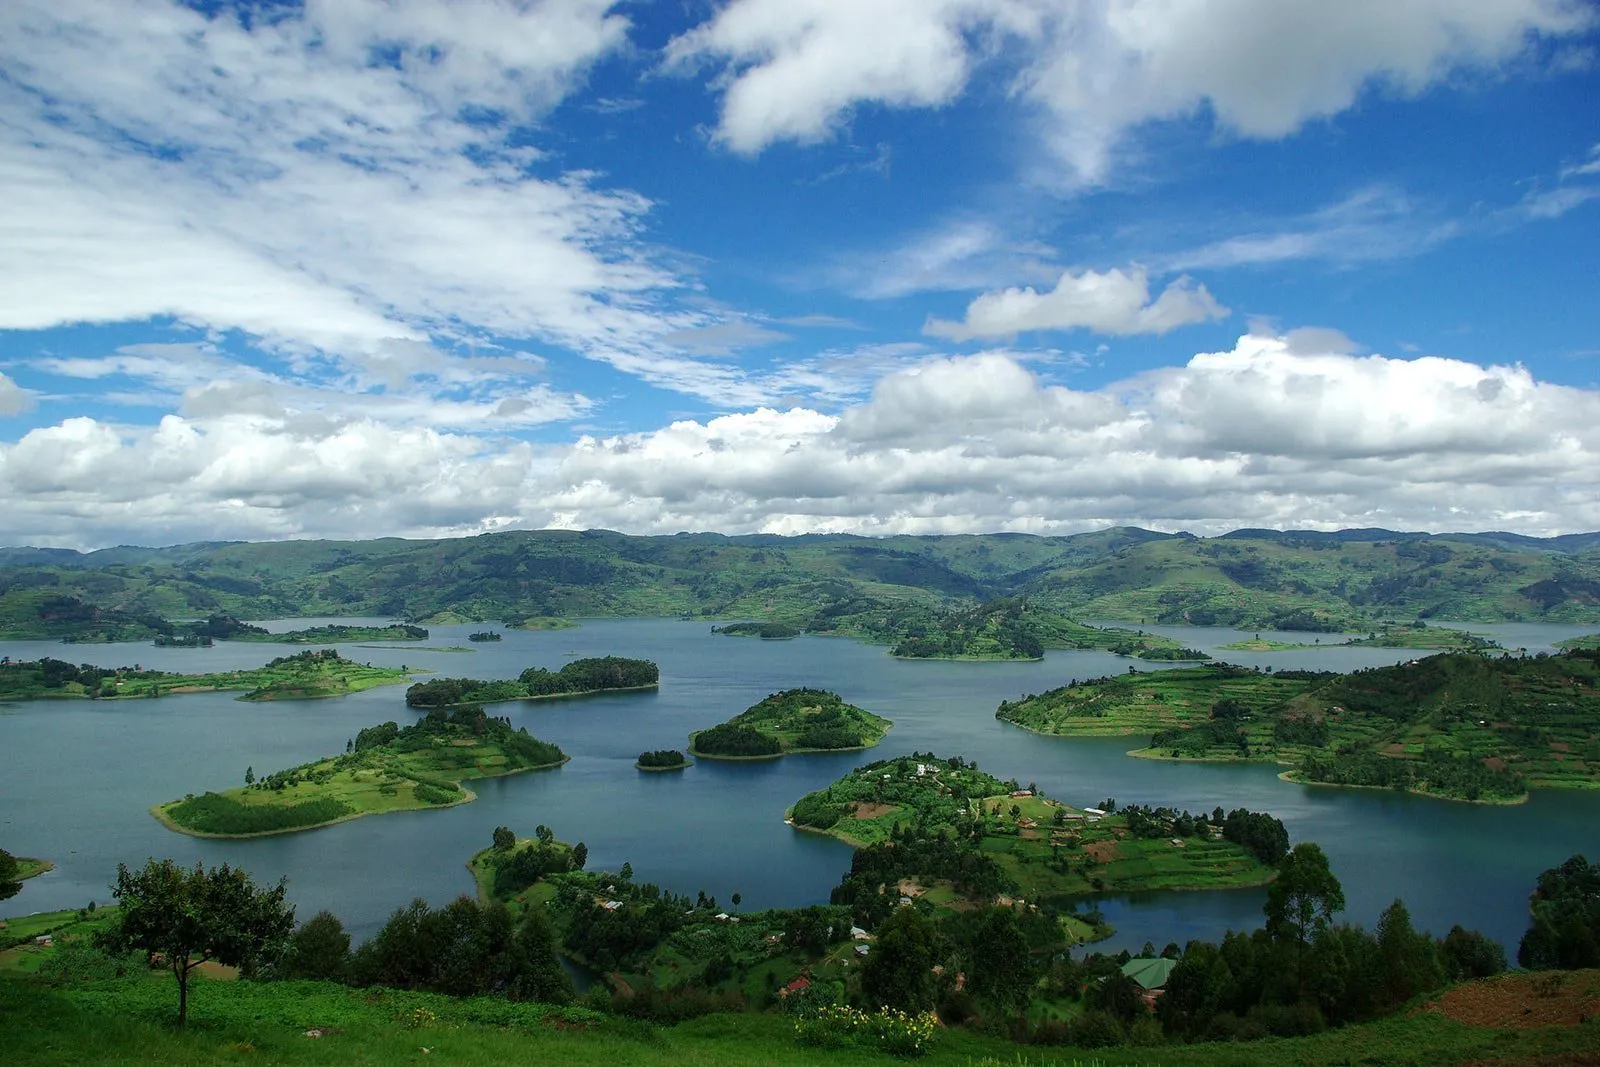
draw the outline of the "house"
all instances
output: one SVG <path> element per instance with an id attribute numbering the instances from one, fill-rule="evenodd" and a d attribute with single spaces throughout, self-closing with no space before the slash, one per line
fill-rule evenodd
<path id="1" fill-rule="evenodd" d="M 862 941 L 870 940 L 873 937 L 865 930 L 858 926 L 851 926 L 850 931 L 850 936 L 853 940 Z"/>
<path id="2" fill-rule="evenodd" d="M 1026 789 L 1019 789 L 1011 792 L 1010 795 L 1013 798 L 1028 798 L 1033 796 L 1033 791 Z"/>
<path id="3" fill-rule="evenodd" d="M 779 992 L 779 997 L 785 997 L 792 994 L 796 994 L 810 987 L 810 982 L 805 976 L 797 977 L 782 988 Z"/>
<path id="4" fill-rule="evenodd" d="M 1146 1004 L 1153 1008 L 1155 1000 L 1164 993 L 1166 984 L 1177 963 L 1174 959 L 1155 957 L 1135 957 L 1122 966 L 1121 973 L 1133 979 L 1139 986 Z"/>
<path id="5" fill-rule="evenodd" d="M 1098 808 L 1089 807 L 1082 810 L 1088 815 L 1103 817 L 1106 813 L 1106 811 Z"/>
<path id="6" fill-rule="evenodd" d="M 720 912 L 714 916 L 715 921 L 722 922 L 728 922 L 731 916 L 725 912 Z"/>
<path id="7" fill-rule="evenodd" d="M 859 957 L 866 958 L 870 952 L 870 945 L 864 944 L 855 946 L 855 954 Z"/>
<path id="8" fill-rule="evenodd" d="M 608 911 L 615 911 L 623 907 L 623 902 L 615 900 L 607 900 L 600 906 Z"/>

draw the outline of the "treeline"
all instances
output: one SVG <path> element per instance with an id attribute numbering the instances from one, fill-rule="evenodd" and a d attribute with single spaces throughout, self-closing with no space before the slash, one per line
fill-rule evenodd
<path id="1" fill-rule="evenodd" d="M 1330 754 L 1309 752 L 1301 763 L 1300 775 L 1304 780 L 1335 785 L 1381 787 L 1462 797 L 1471 801 L 1500 799 L 1512 800 L 1524 796 L 1528 787 L 1523 775 L 1508 769 L 1496 769 L 1466 754 L 1455 755 L 1429 748 L 1418 757 L 1409 759 L 1386 756 L 1351 746 Z"/>
<path id="2" fill-rule="evenodd" d="M 802 632 L 801 628 L 790 624 L 774 622 L 744 622 L 711 627 L 711 633 L 735 636 L 753 636 L 767 640 L 776 640 L 787 639 L 799 636 Z"/>
<path id="3" fill-rule="evenodd" d="M 778 739 L 752 726 L 731 722 L 726 722 L 696 733 L 693 739 L 693 750 L 709 755 L 732 756 L 768 756 L 781 754 L 782 744 Z"/>
<path id="4" fill-rule="evenodd" d="M 183 827 L 204 834 L 235 835 L 278 832 L 308 827 L 336 820 L 352 813 L 351 806 L 332 798 L 322 798 L 289 805 L 271 804 L 247 804 L 213 791 L 189 797 L 168 809 L 168 816 Z"/>
<path id="5" fill-rule="evenodd" d="M 556 671 L 535 667 L 525 669 L 516 680 L 483 680 L 459 678 L 436 679 L 412 685 L 407 691 L 406 701 L 409 706 L 439 708 L 468 703 L 490 703 L 502 701 L 645 687 L 659 684 L 659 668 L 651 661 L 609 656 L 575 660 Z"/>
<path id="6" fill-rule="evenodd" d="M 1543 872 L 1530 899 L 1531 923 L 1518 948 L 1518 962 L 1522 967 L 1571 969 L 1600 967 L 1600 864 L 1591 864 L 1581 855 L 1575 855 L 1560 866 Z"/>
<path id="7" fill-rule="evenodd" d="M 669 768 L 681 766 L 687 761 L 682 751 L 675 750 L 654 750 L 640 753 L 637 762 L 641 767 Z"/>

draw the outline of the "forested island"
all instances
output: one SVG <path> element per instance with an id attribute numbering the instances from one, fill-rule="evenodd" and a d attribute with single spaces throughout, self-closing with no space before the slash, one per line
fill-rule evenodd
<path id="1" fill-rule="evenodd" d="M 334 649 L 310 650 L 272 660 L 261 668 L 197 674 L 167 672 L 139 667 L 102 668 L 87 664 L 77 665 L 47 657 L 36 661 L 0 660 L 0 700 L 55 698 L 120 699 L 144 698 L 217 691 L 244 691 L 241 700 L 262 701 L 338 697 L 378 686 L 407 683 L 416 671 L 400 668 L 376 667 L 346 659 Z"/>
<path id="2" fill-rule="evenodd" d="M 832 898 L 879 922 L 907 899 L 924 899 L 940 913 L 1020 899 L 1058 911 L 1073 941 L 1109 935 L 1109 929 L 1087 929 L 1063 903 L 1075 898 L 1158 889 L 1224 889 L 1263 885 L 1275 876 L 1274 864 L 1287 848 L 1288 836 L 1279 820 L 1246 811 L 1199 813 L 1103 802 L 1093 807 L 1073 807 L 1041 794 L 1035 785 L 1000 780 L 961 758 L 917 753 L 868 764 L 796 802 L 787 815 L 796 827 L 829 833 L 857 847 L 850 873 Z"/>
<path id="3" fill-rule="evenodd" d="M 744 636 L 755 637 L 765 640 L 786 640 L 799 636 L 803 631 L 800 627 L 786 623 L 770 622 L 736 622 L 710 628 L 712 633 L 730 636 Z"/>
<path id="4" fill-rule="evenodd" d="M 636 768 L 646 771 L 669 771 L 685 769 L 693 764 L 680 750 L 655 750 L 641 753 L 636 761 Z"/>
<path id="5" fill-rule="evenodd" d="M 719 759 L 761 759 L 806 752 L 843 751 L 873 747 L 880 742 L 893 723 L 846 702 L 835 693 L 819 689 L 799 688 L 771 694 L 732 719 L 690 735 L 690 754 Z"/>
<path id="6" fill-rule="evenodd" d="M 487 680 L 458 678 L 437 679 L 413 685 L 406 693 L 406 703 L 412 707 L 435 708 L 508 701 L 573 697 L 605 692 L 653 689 L 659 685 L 659 669 L 652 661 L 607 656 L 573 660 L 554 672 L 542 667 L 528 667 L 517 679 Z"/>
<path id="7" fill-rule="evenodd" d="M 1132 754 L 1165 759 L 1262 760 L 1291 765 L 1284 777 L 1308 783 L 1381 787 L 1465 801 L 1507 802 L 1525 799 L 1529 787 L 1600 787 L 1600 737 L 1593 729 L 1600 716 L 1600 651 L 1578 650 L 1557 655 L 1524 657 L 1445 653 L 1399 665 L 1344 674 L 1293 670 L 1270 672 L 1222 664 L 1090 680 L 999 705 L 997 718 L 1040 733 L 1087 736 L 1147 733 L 1150 744 Z"/>
<path id="8" fill-rule="evenodd" d="M 434 709 L 413 726 L 401 727 L 392 721 L 364 729 L 347 743 L 347 753 L 258 777 L 247 767 L 242 788 L 187 797 L 154 807 L 151 812 L 170 828 L 197 836 L 250 837 L 312 829 L 366 815 L 453 805 L 474 799 L 461 782 L 559 766 L 569 758 L 560 749 L 510 725 L 509 720 L 491 717 L 476 705 L 449 710 Z"/>
<path id="9" fill-rule="evenodd" d="M 496 642 L 502 641 L 503 637 L 500 633 L 493 631 L 479 631 L 468 634 L 468 640 L 475 643 Z"/>

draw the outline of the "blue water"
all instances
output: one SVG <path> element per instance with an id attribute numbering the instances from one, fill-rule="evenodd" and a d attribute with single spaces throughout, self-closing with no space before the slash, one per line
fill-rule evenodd
<path id="1" fill-rule="evenodd" d="M 463 863 L 503 823 L 525 835 L 544 822 L 565 839 L 588 843 L 591 868 L 632 863 L 639 877 L 683 893 L 742 894 L 745 909 L 823 902 L 851 861 L 848 846 L 783 825 L 785 807 L 861 763 L 914 750 L 960 755 L 1073 803 L 1091 804 L 1105 798 L 1208 810 L 1218 805 L 1271 811 L 1285 821 L 1294 840 L 1318 840 L 1346 888 L 1349 918 L 1370 925 L 1395 896 L 1404 897 L 1417 923 L 1442 935 L 1454 922 L 1481 929 L 1514 948 L 1525 923 L 1527 895 L 1540 871 L 1579 851 L 1600 855 L 1600 792 L 1544 791 L 1518 807 L 1472 806 L 1387 793 L 1302 786 L 1281 782 L 1271 767 L 1154 762 L 1124 756 L 1140 739 L 1064 739 L 1035 736 L 994 720 L 997 703 L 1080 679 L 1127 671 L 1131 661 L 1102 653 L 1052 652 L 1040 663 L 948 663 L 895 661 L 879 646 L 819 636 L 776 642 L 714 636 L 705 622 L 606 619 L 563 631 L 506 634 L 501 643 L 468 645 L 464 635 L 483 626 L 433 627 L 426 647 L 461 645 L 466 653 L 340 645 L 354 659 L 435 670 L 437 676 L 512 677 L 531 664 L 555 667 L 575 656 L 618 654 L 654 659 L 663 671 L 660 691 L 495 707 L 574 757 L 561 769 L 475 783 L 478 801 L 457 808 L 370 817 L 312 832 L 244 841 L 205 841 L 166 831 L 147 808 L 182 795 L 241 784 L 247 766 L 262 774 L 336 751 L 364 725 L 413 719 L 397 686 L 325 701 L 242 703 L 223 693 L 143 701 L 34 701 L 0 707 L 0 847 L 56 861 L 58 869 L 28 882 L 5 914 L 105 903 L 116 865 L 154 856 L 244 866 L 260 881 L 286 877 L 301 916 L 329 907 L 361 938 L 414 896 L 440 903 L 473 889 Z M 896 722 L 884 744 L 869 752 L 752 763 L 701 762 L 683 773 L 645 775 L 632 766 L 642 749 L 685 747 L 689 732 L 726 719 L 770 692 L 798 685 L 822 686 Z M 1119 931 L 1112 948 L 1206 937 L 1259 922 L 1262 892 L 1165 893 L 1100 903 Z M 255 666 L 285 651 L 282 646 L 236 643 L 198 650 L 0 641 L 0 655 L 196 671 Z M 1236 662 L 1346 670 L 1412 658 L 1407 650 L 1326 649 L 1296 653 L 1218 655 Z M 1147 627 L 1207 650 L 1239 638 L 1240 632 L 1217 628 Z M 1522 626 L 1517 641 L 1532 650 L 1585 628 Z"/>

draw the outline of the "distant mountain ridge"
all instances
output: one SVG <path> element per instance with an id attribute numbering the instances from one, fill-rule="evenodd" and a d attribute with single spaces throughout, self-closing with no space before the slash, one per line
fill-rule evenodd
<path id="1" fill-rule="evenodd" d="M 220 613 L 248 619 L 317 615 L 398 617 L 423 622 L 434 616 L 513 623 L 532 617 L 692 616 L 797 622 L 829 615 L 860 618 L 913 603 L 945 609 L 1016 596 L 1073 618 L 1152 623 L 1226 624 L 1261 629 L 1364 630 L 1383 620 L 1600 622 L 1600 532 L 1540 538 L 1502 532 L 1433 534 L 1372 529 L 1335 531 L 1238 530 L 1216 537 L 1113 527 L 1069 536 L 1014 534 L 867 537 L 843 534 L 798 535 L 690 533 L 640 537 L 608 531 L 512 531 L 435 540 L 204 542 L 160 548 L 122 546 L 87 552 L 29 547 L 0 549 L 0 636 L 65 636 L 41 628 L 39 619 L 69 620 L 99 611 L 186 619 Z"/>

